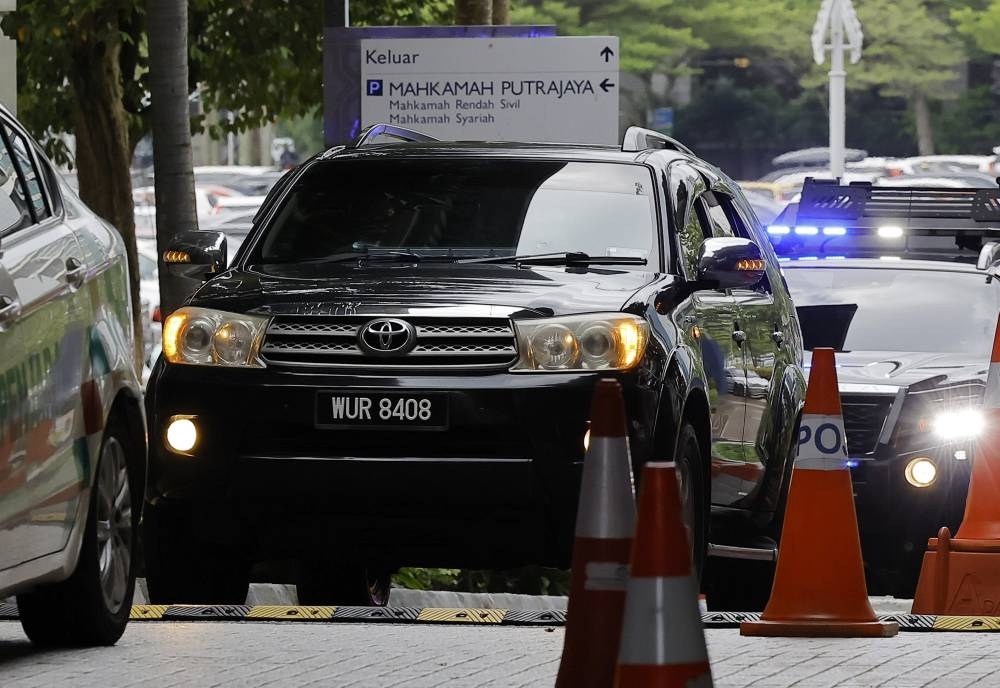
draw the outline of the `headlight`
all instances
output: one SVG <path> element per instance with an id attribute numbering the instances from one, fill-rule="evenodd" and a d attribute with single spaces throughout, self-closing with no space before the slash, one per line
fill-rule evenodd
<path id="1" fill-rule="evenodd" d="M 934 430 L 938 437 L 947 441 L 952 441 L 970 439 L 977 437 L 981 434 L 985 426 L 985 418 L 980 410 L 972 408 L 943 412 L 934 417 L 933 426 Z"/>
<path id="2" fill-rule="evenodd" d="M 511 370 L 516 372 L 596 370 L 623 370 L 633 368 L 642 357 L 648 340 L 648 324 L 643 318 L 627 314 L 615 313 L 514 321 L 520 357 Z"/>
<path id="3" fill-rule="evenodd" d="M 193 307 L 182 307 L 170 315 L 163 324 L 163 354 L 170 363 L 243 367 L 265 367 L 259 358 L 260 348 L 269 318 Z"/>

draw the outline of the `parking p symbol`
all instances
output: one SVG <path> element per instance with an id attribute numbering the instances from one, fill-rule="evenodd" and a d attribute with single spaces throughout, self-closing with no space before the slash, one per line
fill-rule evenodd
<path id="1" fill-rule="evenodd" d="M 367 82 L 367 96 L 384 96 L 383 87 L 383 80 L 379 79 L 369 79 Z"/>

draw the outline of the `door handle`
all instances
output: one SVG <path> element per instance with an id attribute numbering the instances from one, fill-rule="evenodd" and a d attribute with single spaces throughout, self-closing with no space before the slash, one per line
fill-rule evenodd
<path id="1" fill-rule="evenodd" d="M 784 341 L 784 335 L 782 331 L 776 329 L 772 334 L 772 339 L 780 349 Z"/>
<path id="2" fill-rule="evenodd" d="M 68 283 L 76 287 L 80 286 L 84 281 L 86 274 L 86 269 L 79 259 L 71 257 L 66 260 L 66 271 L 65 276 Z"/>
<path id="3" fill-rule="evenodd" d="M 746 333 L 742 330 L 737 329 L 732 332 L 732 337 L 738 346 L 742 347 L 747 338 Z"/>
<path id="4" fill-rule="evenodd" d="M 21 306 L 20 302 L 13 298 L 4 295 L 0 295 L 0 325 L 9 322 L 19 316 L 21 312 Z"/>

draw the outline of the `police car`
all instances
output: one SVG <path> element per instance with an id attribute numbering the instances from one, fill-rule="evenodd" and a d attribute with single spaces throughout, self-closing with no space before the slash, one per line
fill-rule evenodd
<path id="1" fill-rule="evenodd" d="M 136 374 L 126 252 L 118 232 L 89 210 L 53 169 L 36 144 L 5 108 L 0 107 L 0 600 L 15 593 L 22 627 L 34 642 L 49 645 L 112 644 L 121 636 L 129 617 L 136 574 L 136 531 L 145 477 L 145 435 L 140 386 Z"/>
<path id="2" fill-rule="evenodd" d="M 817 347 L 835 347 L 849 457 L 853 474 L 861 537 L 872 592 L 911 597 L 927 541 L 942 526 L 957 527 L 962 517 L 976 437 L 984 430 L 981 403 L 1000 304 L 1000 189 L 888 188 L 808 180 L 798 204 L 791 204 L 768 230 L 796 304 L 807 351 Z"/>

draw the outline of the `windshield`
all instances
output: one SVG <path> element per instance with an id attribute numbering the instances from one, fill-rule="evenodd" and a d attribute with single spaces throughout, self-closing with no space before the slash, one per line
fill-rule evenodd
<path id="1" fill-rule="evenodd" d="M 452 159 L 446 160 L 333 161 L 315 166 L 292 190 L 251 259 L 269 264 L 314 260 L 349 252 L 406 251 L 429 257 L 462 258 L 580 251 L 590 256 L 645 258 L 653 265 L 658 263 L 655 201 L 651 171 L 644 166 L 612 163 Z"/>
<path id="2" fill-rule="evenodd" d="M 984 274 L 923 270 L 859 268 L 797 268 L 786 268 L 784 272 L 798 311 L 806 348 L 831 347 L 841 351 L 899 351 L 986 354 L 991 350 L 1000 302 L 1000 289 L 997 282 L 987 285 Z"/>

